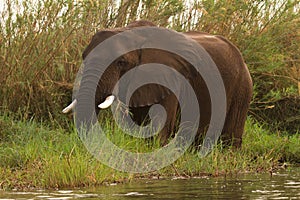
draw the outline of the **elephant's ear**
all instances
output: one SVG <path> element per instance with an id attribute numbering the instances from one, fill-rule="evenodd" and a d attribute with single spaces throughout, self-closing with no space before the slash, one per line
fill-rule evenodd
<path id="1" fill-rule="evenodd" d="M 159 50 L 150 50 L 142 50 L 149 52 L 142 54 L 148 57 L 146 58 L 142 57 L 143 61 L 140 66 L 136 67 L 125 74 L 130 76 L 124 79 L 128 79 L 127 84 L 121 84 L 127 88 L 123 90 L 127 92 L 127 96 L 123 95 L 124 98 L 120 100 L 127 103 L 128 98 L 128 94 L 130 98 L 129 105 L 131 107 L 138 107 L 149 106 L 155 104 L 160 104 L 162 101 L 173 93 L 179 98 L 181 96 L 186 94 L 182 93 L 187 89 L 185 85 L 190 84 L 193 88 L 193 83 L 197 78 L 197 73 L 195 69 L 186 61 L 177 55 L 172 54 L 172 53 Z M 149 58 L 149 54 L 154 57 Z"/>
<path id="2" fill-rule="evenodd" d="M 147 80 L 150 76 L 156 83 L 162 80 L 168 85 L 167 87 L 157 84 L 153 84 L 144 85 L 134 92 L 130 99 L 129 106 L 133 107 L 146 106 L 160 103 L 173 92 L 177 97 L 187 95 L 183 93 L 183 80 L 185 84 L 188 82 L 193 87 L 197 87 L 199 81 L 203 81 L 197 70 L 191 63 L 196 63 L 201 67 L 202 65 L 206 65 L 205 57 L 202 58 L 203 52 L 197 50 L 199 44 L 190 38 L 180 33 L 172 32 L 172 37 L 153 41 L 146 40 L 142 48 L 140 64 L 159 63 L 180 74 L 184 78 L 179 80 L 179 76 L 175 75 L 168 70 L 160 68 L 158 69 L 154 67 L 156 65 L 149 65 L 144 68 L 145 75 L 134 76 L 140 81 Z M 155 47 L 162 45 L 159 43 L 163 43 L 164 47 L 172 46 L 172 51 L 168 51 L 168 49 L 159 49 Z M 130 81 L 131 84 L 138 84 L 134 81 Z M 166 29 L 165 31 L 171 31 Z"/>
<path id="3" fill-rule="evenodd" d="M 130 99 L 129 106 L 132 107 L 139 107 L 150 106 L 154 104 L 160 104 L 162 101 L 164 99 L 172 93 L 173 92 L 169 89 L 163 86 L 156 84 L 148 84 L 141 87 L 133 93 L 132 97 Z"/>
<path id="4" fill-rule="evenodd" d="M 179 73 L 173 69 L 166 66 L 162 66 L 161 64 L 152 64 L 148 64 L 142 65 L 131 70 L 130 75 L 124 79 L 129 79 L 128 84 L 123 84 L 126 95 L 120 95 L 119 97 L 121 101 L 125 102 L 129 100 L 129 107 L 139 107 L 148 106 L 161 103 L 164 99 L 173 93 L 178 96 L 180 93 L 181 85 L 181 81 L 179 77 Z"/>

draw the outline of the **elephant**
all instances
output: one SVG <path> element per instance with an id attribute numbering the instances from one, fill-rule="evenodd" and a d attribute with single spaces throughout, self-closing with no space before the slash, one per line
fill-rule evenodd
<path id="1" fill-rule="evenodd" d="M 97 115 L 102 110 L 108 107 L 114 102 L 115 97 L 112 93 L 114 87 L 116 83 L 125 73 L 139 65 L 150 63 L 160 63 L 178 71 L 188 80 L 194 91 L 198 100 L 200 110 L 199 125 L 194 143 L 196 147 L 200 145 L 211 119 L 211 103 L 209 91 L 205 82 L 199 73 L 192 68 L 190 63 L 179 56 L 163 50 L 148 48 L 129 52 L 113 61 L 103 73 L 101 77 L 83 76 L 81 82 L 79 90 L 83 89 L 85 84 L 91 81 L 99 81 L 96 83 L 95 96 L 87 95 L 76 97 L 74 101 L 62 111 L 66 113 L 77 106 L 80 100 L 89 98 L 94 99 L 92 102 Z M 221 36 L 197 31 L 191 31 L 182 33 L 185 37 L 190 39 L 201 45 L 210 56 L 218 69 L 223 81 L 226 94 L 226 115 L 220 139 L 225 146 L 230 145 L 236 148 L 240 148 L 242 144 L 242 138 L 247 114 L 252 96 L 253 86 L 251 77 L 248 69 L 240 52 L 237 47 L 225 38 Z M 152 105 L 159 104 L 164 107 L 166 114 L 166 118 L 165 123 L 159 133 L 159 138 L 162 145 L 166 145 L 169 139 L 173 137 L 176 131 L 178 116 L 180 113 L 178 100 L 176 96 L 166 88 L 153 84 L 149 84 L 138 89 L 131 98 L 128 106 L 133 121 L 139 125 L 149 123 L 149 110 Z M 107 29 L 99 31 L 92 37 L 91 41 L 83 52 L 82 57 L 85 63 L 93 49 L 107 39 L 119 33 L 141 27 L 157 27 L 154 23 L 144 20 L 140 20 L 131 23 L 124 28 Z M 85 110 L 80 111 L 85 113 Z"/>

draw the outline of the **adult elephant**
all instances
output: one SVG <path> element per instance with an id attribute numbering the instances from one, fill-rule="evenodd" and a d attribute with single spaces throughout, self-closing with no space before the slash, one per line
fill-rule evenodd
<path id="1" fill-rule="evenodd" d="M 159 63 L 174 69 L 185 77 L 193 88 L 198 100 L 200 112 L 199 125 L 195 141 L 195 145 L 200 145 L 204 134 L 211 121 L 211 100 L 209 90 L 203 78 L 187 60 L 176 54 L 164 50 L 151 48 L 139 49 L 129 52 L 117 58 L 108 66 L 101 66 L 101 60 L 97 59 L 97 54 L 90 55 L 93 50 L 109 38 L 125 31 L 144 26 L 156 26 L 152 22 L 146 21 L 136 21 L 124 28 L 110 29 L 97 32 L 83 53 L 83 57 L 85 65 L 84 72 L 95 70 L 90 73 L 84 73 L 81 82 L 78 94 L 73 102 L 63 110 L 64 113 L 68 112 L 78 104 L 78 113 L 88 113 L 83 120 L 87 120 L 94 110 L 97 115 L 101 109 L 109 107 L 115 99 L 113 92 L 115 86 L 118 80 L 125 74 L 137 66 L 152 63 Z M 247 113 L 252 95 L 252 81 L 249 72 L 240 52 L 233 44 L 223 37 L 211 35 L 207 33 L 193 31 L 183 33 L 187 41 L 192 39 L 202 46 L 210 56 L 218 70 L 222 78 L 224 84 L 226 95 L 226 113 L 225 122 L 222 130 L 221 137 L 224 144 L 231 144 L 235 147 L 240 148 L 242 141 L 242 137 Z M 180 112 L 180 107 L 177 96 L 166 87 L 155 84 L 148 84 L 137 89 L 131 97 L 128 105 L 133 121 L 140 125 L 149 123 L 149 108 L 155 104 L 159 104 L 164 107 L 167 114 L 164 125 L 159 134 L 162 145 L 166 144 L 168 140 L 176 130 L 176 120 Z M 91 82 L 95 85 L 94 91 L 88 94 L 83 92 Z M 125 38 L 128 40 L 148 40 L 142 35 L 138 35 L 131 38 Z M 79 105 L 84 101 L 94 105 L 88 108 Z M 185 45 L 183 51 L 190 51 L 191 46 Z M 125 48 L 120 44 L 115 44 L 120 49 Z M 90 67 L 87 65 L 93 65 L 93 69 Z M 101 78 L 96 74 L 102 74 Z"/>

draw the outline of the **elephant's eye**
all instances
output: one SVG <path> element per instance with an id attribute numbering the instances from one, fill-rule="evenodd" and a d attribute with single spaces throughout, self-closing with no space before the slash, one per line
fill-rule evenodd
<path id="1" fill-rule="evenodd" d="M 119 67 L 123 67 L 127 66 L 128 63 L 127 62 L 125 59 L 121 59 L 117 61 L 117 66 Z"/>

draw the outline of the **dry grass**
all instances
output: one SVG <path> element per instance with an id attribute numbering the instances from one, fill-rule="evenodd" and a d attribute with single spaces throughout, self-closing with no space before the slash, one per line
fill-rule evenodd
<path id="1" fill-rule="evenodd" d="M 43 0 L 36 3 L 29 1 L 18 2 L 18 0 L 6 0 L 3 4 L 5 8 L 0 17 L 0 73 L 0 112 L 12 112 L 26 119 L 34 117 L 54 123 L 54 119 L 62 125 L 65 120 L 60 111 L 71 100 L 72 85 L 81 62 L 81 53 L 94 33 L 99 29 L 125 25 L 129 22 L 139 18 L 148 19 L 162 26 L 166 26 L 180 31 L 189 30 L 200 30 L 223 35 L 231 40 L 240 48 L 251 71 L 255 85 L 255 93 L 251 113 L 258 119 L 269 122 L 277 117 L 282 109 L 281 104 L 274 107 L 275 103 L 287 97 L 299 98 L 297 86 L 299 80 L 300 46 L 299 0 L 291 1 L 270 0 L 262 2 L 256 0 L 236 2 L 232 0 L 212 1 L 201 1 L 187 8 L 183 1 L 165 0 L 139 1 L 123 1 L 121 8 L 113 0 L 95 1 Z M 299 120 L 299 113 L 293 111 L 298 106 L 291 101 L 288 108 L 290 119 Z M 275 108 L 271 115 L 265 115 L 265 110 Z M 293 127 L 288 130 L 294 131 L 298 128 Z"/>

